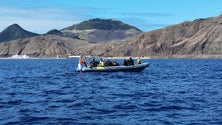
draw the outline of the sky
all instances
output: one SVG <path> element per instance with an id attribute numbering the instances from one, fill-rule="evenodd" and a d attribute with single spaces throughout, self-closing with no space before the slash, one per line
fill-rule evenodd
<path id="1" fill-rule="evenodd" d="M 185 21 L 192 21 L 199 18 L 205 18 L 219 16 L 222 12 L 222 0 L 0 0 L 0 32 L 2 31 L 10 25 L 17 23 L 23 28 L 29 31 L 42 34 L 48 32 L 49 30 L 56 29 L 60 30 L 67 27 L 81 22 L 87 20 L 95 18 L 108 19 L 115 19 L 136 27 L 145 32 L 166 27 L 172 25 L 181 23 Z"/>

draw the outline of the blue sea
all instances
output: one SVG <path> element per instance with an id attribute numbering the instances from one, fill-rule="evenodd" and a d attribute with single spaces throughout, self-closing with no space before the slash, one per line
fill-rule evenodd
<path id="1" fill-rule="evenodd" d="M 3 125 L 46 125 L 50 124 L 67 125 L 86 124 L 137 125 L 222 125 L 222 59 L 151 59 L 143 60 L 143 62 L 148 62 L 152 65 L 141 72 L 134 72 L 92 73 L 75 72 L 78 61 L 77 59 L 22 59 L 18 60 L 14 59 L 0 59 L 0 124 Z"/>

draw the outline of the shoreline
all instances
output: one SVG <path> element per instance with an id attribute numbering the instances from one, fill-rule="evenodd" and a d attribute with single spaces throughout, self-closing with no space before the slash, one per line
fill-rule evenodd
<path id="1" fill-rule="evenodd" d="M 110 59 L 129 59 L 130 57 L 134 59 L 139 59 L 137 58 L 146 59 L 181 59 L 179 58 L 184 59 L 222 59 L 222 55 L 176 55 L 166 56 L 168 55 L 162 56 L 118 56 L 114 57 L 110 56 L 94 56 L 86 55 L 87 58 L 91 58 L 93 57 L 97 58 Z M 8 57 L 0 57 L 0 59 L 73 59 L 77 58 L 77 59 L 81 57 L 80 55 L 69 55 L 71 56 L 66 56 L 62 57 L 64 56 L 56 57 L 34 57 L 28 56 L 22 57 L 24 56 Z"/>
<path id="2" fill-rule="evenodd" d="M 133 56 L 119 57 L 108 57 L 92 56 L 93 57 L 97 58 L 110 59 L 129 59 L 131 57 L 134 59 L 139 59 L 137 58 L 146 59 L 222 59 L 222 58 L 221 54 L 220 56 L 158 56 L 142 57 Z M 1 61 L 2 59 L 13 60 L 21 60 L 19 59 L 23 60 L 36 59 L 79 59 L 80 57 L 81 56 L 77 56 L 75 57 L 58 57 L 60 58 L 54 57 L 36 57 L 22 58 L 18 58 L 4 57 L 0 57 Z M 92 57 L 87 57 L 90 58 Z"/>

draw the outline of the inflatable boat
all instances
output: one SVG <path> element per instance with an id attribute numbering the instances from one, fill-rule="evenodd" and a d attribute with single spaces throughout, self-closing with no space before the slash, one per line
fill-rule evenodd
<path id="1" fill-rule="evenodd" d="M 99 67 L 101 66 L 93 67 L 89 67 L 83 66 L 80 62 L 80 60 L 78 66 L 76 70 L 79 72 L 115 72 L 120 71 L 135 72 L 139 72 L 143 70 L 147 67 L 149 67 L 150 64 L 148 62 L 139 64 L 130 65 L 126 66 L 122 65 L 116 66 L 109 66 Z"/>

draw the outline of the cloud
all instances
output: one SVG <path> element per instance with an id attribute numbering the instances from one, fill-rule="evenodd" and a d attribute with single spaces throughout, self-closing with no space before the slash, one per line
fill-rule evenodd
<path id="1" fill-rule="evenodd" d="M 147 24 L 146 26 L 148 30 L 148 31 L 162 28 L 172 25 L 170 24 Z"/>
<path id="2" fill-rule="evenodd" d="M 168 13 L 158 13 L 152 12 L 154 13 L 150 12 L 143 12 L 145 13 L 137 12 L 139 13 L 133 12 L 128 13 L 130 12 L 126 13 L 119 13 L 120 15 L 131 16 L 141 16 L 145 17 L 143 16 L 148 17 L 165 17 L 174 16 L 174 14 Z"/>
<path id="3" fill-rule="evenodd" d="M 125 18 L 120 18 L 118 19 L 124 22 L 134 26 L 145 32 L 157 29 L 163 28 L 172 25 L 167 23 L 166 22 L 153 20 L 154 19 L 141 18 L 127 17 L 123 17 Z"/>
<path id="4" fill-rule="evenodd" d="M 32 32 L 40 33 L 44 33 L 52 29 L 60 29 L 78 23 L 87 18 L 86 14 L 85 16 L 84 14 L 89 10 L 82 8 L 71 9 L 45 8 L 20 8 L 4 7 L 0 7 L 0 29 L 1 31 L 5 29 L 8 26 L 12 24 L 16 23 L 22 26 L 23 28 Z"/>
<path id="5" fill-rule="evenodd" d="M 97 8 L 89 7 L 67 8 L 56 8 L 50 7 L 46 8 L 40 7 L 31 8 L 23 7 L 4 7 L 0 6 L 0 32 L 10 25 L 16 23 L 18 24 L 25 29 L 29 31 L 42 34 L 47 32 L 52 29 L 62 29 L 69 26 L 82 22 L 82 21 L 94 18 L 101 18 L 105 19 L 109 18 L 115 18 L 129 24 L 134 26 L 137 27 L 143 31 L 149 31 L 153 29 L 162 28 L 168 26 L 169 20 L 168 23 L 165 17 L 174 16 L 174 14 L 166 13 L 154 13 L 144 12 L 146 13 L 129 12 L 123 13 L 118 10 L 113 10 L 110 8 Z M 164 20 L 162 19 L 165 18 Z"/>

